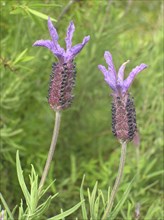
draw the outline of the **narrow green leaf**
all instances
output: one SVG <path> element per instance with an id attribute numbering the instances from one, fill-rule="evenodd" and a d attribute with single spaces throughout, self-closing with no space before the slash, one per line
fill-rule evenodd
<path id="1" fill-rule="evenodd" d="M 17 174 L 19 183 L 23 193 L 26 200 L 27 205 L 30 207 L 30 195 L 28 190 L 27 189 L 24 179 L 23 175 L 23 171 L 21 167 L 19 156 L 19 151 L 17 151 L 16 156 L 16 162 Z"/>
<path id="2" fill-rule="evenodd" d="M 152 204 L 149 208 L 146 214 L 146 216 L 144 216 L 144 219 L 154 219 L 153 216 L 155 217 L 154 214 L 157 213 L 159 214 L 161 211 L 161 219 L 163 219 L 162 216 L 163 214 L 160 208 L 160 206 L 156 206 L 156 202 Z"/>
<path id="3" fill-rule="evenodd" d="M 77 178 L 76 175 L 77 177 L 76 166 L 76 160 L 75 155 L 71 154 L 71 179 L 74 184 Z"/>
<path id="4" fill-rule="evenodd" d="M 82 215 L 84 220 L 87 220 L 88 219 L 87 214 L 85 203 L 86 202 L 82 203 L 81 207 L 82 209 Z M 80 189 L 80 200 L 83 201 L 84 199 L 83 188 L 85 177 L 85 176 L 84 174 L 82 181 Z"/>
<path id="5" fill-rule="evenodd" d="M 39 194 L 39 199 L 43 196 L 54 183 L 56 180 L 54 180 L 53 182 L 52 180 L 52 184 L 51 182 L 46 189 L 42 189 Z M 54 195 L 57 196 L 59 194 L 57 193 Z M 53 197 L 54 197 L 54 196 L 53 195 Z"/>
<path id="6" fill-rule="evenodd" d="M 90 205 L 90 214 L 93 219 L 95 219 L 94 214 L 94 208 L 96 195 L 97 191 L 97 188 L 98 182 L 96 181 L 95 185 L 91 194 Z"/>
<path id="7" fill-rule="evenodd" d="M 13 63 L 14 65 L 20 61 L 28 50 L 27 48 L 19 54 L 16 58 L 14 62 L 13 60 Z"/>
<path id="8" fill-rule="evenodd" d="M 63 209 L 61 209 L 61 213 L 63 213 Z M 65 220 L 65 218 L 62 218 L 62 220 Z"/>
<path id="9" fill-rule="evenodd" d="M 63 218 L 68 216 L 73 213 L 81 206 L 84 201 L 82 201 L 80 202 L 70 209 L 62 213 L 51 218 L 46 219 L 48 220 L 59 220 Z"/>
<path id="10" fill-rule="evenodd" d="M 151 162 L 150 160 L 150 164 L 149 162 L 145 167 L 144 171 L 144 175 L 146 175 L 148 172 L 149 174 L 149 172 L 156 162 L 157 160 L 157 158 L 154 158 Z M 145 177 L 144 176 L 144 178 L 145 178 Z"/>
<path id="11" fill-rule="evenodd" d="M 132 220 L 131 209 L 132 211 L 132 205 L 129 201 L 128 204 L 127 218 L 128 220 Z"/>
<path id="12" fill-rule="evenodd" d="M 159 180 L 156 181 L 151 184 L 150 184 L 144 188 L 142 188 L 142 192 L 145 192 L 150 189 L 155 185 L 159 183 Z"/>
<path id="13" fill-rule="evenodd" d="M 13 208 L 12 213 L 13 217 L 18 207 L 18 205 L 17 205 Z"/>
<path id="14" fill-rule="evenodd" d="M 99 189 L 98 191 L 101 197 L 104 208 L 105 210 L 106 205 L 104 196 L 102 190 Z"/>
<path id="15" fill-rule="evenodd" d="M 34 165 L 31 165 L 32 169 L 31 167 L 31 175 L 29 176 L 30 178 L 31 191 L 30 194 L 30 203 L 31 213 L 34 213 L 36 209 L 38 202 L 39 198 L 38 197 L 38 175 L 37 175 L 33 166 Z"/>
<path id="16" fill-rule="evenodd" d="M 20 8 L 17 7 L 16 8 L 11 10 L 10 13 L 11 14 L 22 14 L 23 12 L 22 13 L 22 8 L 18 7 Z"/>
<path id="17" fill-rule="evenodd" d="M 27 7 L 26 10 L 30 12 L 32 14 L 43 19 L 48 20 L 48 16 L 47 15 L 37 11 L 33 9 L 31 9 Z M 51 20 L 55 22 L 57 21 L 57 20 L 51 17 Z"/>
<path id="18" fill-rule="evenodd" d="M 122 197 L 118 203 L 115 207 L 113 211 L 111 213 L 109 217 L 110 220 L 114 220 L 116 217 L 118 213 L 122 207 L 128 196 L 132 186 L 132 182 L 133 183 L 135 176 L 130 183 L 129 183 L 127 188 Z"/>
<path id="19" fill-rule="evenodd" d="M 42 216 L 42 214 L 46 212 L 46 211 L 49 207 L 52 200 L 52 196 L 49 196 L 44 203 L 43 203 L 39 206 L 37 208 L 35 211 L 36 212 L 34 212 L 28 216 L 30 218 L 37 217 L 37 218 L 41 216 Z"/>
<path id="20" fill-rule="evenodd" d="M 99 209 L 99 204 L 101 195 L 99 193 L 95 201 L 94 206 L 94 219 L 98 219 Z"/>
<path id="21" fill-rule="evenodd" d="M 23 220 L 24 211 L 23 208 L 23 202 L 21 198 L 21 202 L 19 208 L 18 220 Z"/>
<path id="22" fill-rule="evenodd" d="M 14 220 L 14 218 L 6 202 L 1 193 L 0 194 L 0 198 L 4 207 L 7 212 L 7 213 L 9 216 L 10 220 Z"/>
<path id="23" fill-rule="evenodd" d="M 163 174 L 164 172 L 163 170 L 159 170 L 161 171 L 157 171 L 150 174 L 145 177 L 147 179 L 149 179 L 156 176 Z"/>
<path id="24" fill-rule="evenodd" d="M 44 3 L 45 4 L 39 3 L 34 3 L 30 4 L 30 6 L 35 7 L 61 7 L 63 6 L 55 3 L 51 4 L 51 3 L 46 4 Z"/>

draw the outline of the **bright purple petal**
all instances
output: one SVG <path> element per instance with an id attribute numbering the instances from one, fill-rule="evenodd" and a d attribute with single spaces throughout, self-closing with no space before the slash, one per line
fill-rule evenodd
<path id="1" fill-rule="evenodd" d="M 49 32 L 51 37 L 54 42 L 57 41 L 58 41 L 58 34 L 50 19 L 50 17 L 48 17 L 48 26 Z"/>
<path id="2" fill-rule="evenodd" d="M 73 22 L 71 20 L 69 27 L 68 25 L 67 34 L 65 40 L 66 44 L 66 48 L 67 50 L 71 48 L 72 44 L 73 31 L 74 32 L 75 31 L 75 27 Z"/>
<path id="3" fill-rule="evenodd" d="M 116 80 L 116 71 L 113 63 L 112 56 L 110 53 L 111 52 L 105 51 L 104 56 L 105 59 L 107 64 L 108 64 L 108 69 L 110 73 L 113 80 Z"/>
<path id="4" fill-rule="evenodd" d="M 124 85 L 126 92 L 132 83 L 136 75 L 140 72 L 146 68 L 147 68 L 147 65 L 143 63 L 133 69 L 129 75 L 125 81 L 124 79 Z"/>
<path id="5" fill-rule="evenodd" d="M 89 40 L 90 38 L 90 36 L 86 36 L 88 37 L 84 37 L 83 42 L 79 44 L 76 45 L 69 50 L 68 50 L 67 54 L 67 58 L 69 59 L 73 59 L 82 49 Z"/>
<path id="6" fill-rule="evenodd" d="M 129 61 L 129 60 L 125 62 L 124 62 L 119 69 L 118 74 L 118 80 L 119 82 L 123 82 L 124 78 L 124 72 L 126 65 Z"/>
<path id="7" fill-rule="evenodd" d="M 47 48 L 52 51 L 54 55 L 58 58 L 60 62 L 66 62 L 73 59 L 82 49 L 89 40 L 90 38 L 90 36 L 84 37 L 83 42 L 80 44 L 78 44 L 71 48 L 72 44 L 72 40 L 74 29 L 75 31 L 74 23 L 72 22 L 70 22 L 70 24 L 67 30 L 67 34 L 65 39 L 66 43 L 66 51 L 61 47 L 60 46 L 58 42 L 58 34 L 49 17 L 48 19 L 48 27 L 50 35 L 52 39 L 53 40 L 39 40 L 34 43 L 33 46 L 42 46 Z"/>
<path id="8" fill-rule="evenodd" d="M 107 83 L 111 88 L 111 89 L 115 91 L 116 89 L 116 81 L 111 78 L 110 75 L 109 71 L 102 65 L 98 65 L 99 70 L 104 74 L 104 78 Z"/>
<path id="9" fill-rule="evenodd" d="M 62 51 L 56 50 L 54 46 L 54 43 L 52 41 L 48 40 L 38 40 L 32 45 L 35 46 L 42 46 L 48 48 L 52 53 L 53 51 L 53 54 L 57 57 L 59 58 L 57 59 L 60 59 L 64 56 Z"/>
<path id="10" fill-rule="evenodd" d="M 57 52 L 59 54 L 64 55 L 65 51 L 63 48 L 62 49 L 58 43 L 58 34 L 49 17 L 48 19 L 48 27 L 50 35 L 52 39 L 53 45 L 53 50 Z M 54 54 L 56 55 L 55 52 Z"/>
<path id="11" fill-rule="evenodd" d="M 38 40 L 32 45 L 35 46 L 42 46 L 47 48 L 53 52 L 53 42 L 49 40 Z"/>

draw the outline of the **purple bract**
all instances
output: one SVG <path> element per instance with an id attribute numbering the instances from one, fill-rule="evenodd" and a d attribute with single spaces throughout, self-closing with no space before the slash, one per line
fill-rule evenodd
<path id="1" fill-rule="evenodd" d="M 124 80 L 124 72 L 126 65 L 129 61 L 129 60 L 122 64 L 119 70 L 117 75 L 116 72 L 112 59 L 112 55 L 107 51 L 105 51 L 104 56 L 105 59 L 107 64 L 108 64 L 108 69 L 105 67 L 101 65 L 98 65 L 99 70 L 104 74 L 105 80 L 112 90 L 118 95 L 122 95 L 126 94 L 134 79 L 137 74 L 146 68 L 147 68 L 147 65 L 143 63 L 133 69 L 132 70 L 127 78 L 127 79 Z"/>
<path id="2" fill-rule="evenodd" d="M 75 29 L 74 23 L 71 21 L 69 26 L 68 27 L 66 36 L 65 40 L 66 44 L 66 50 L 63 49 L 65 48 L 61 48 L 58 42 L 58 34 L 49 17 L 48 19 L 48 27 L 50 35 L 52 40 L 38 40 L 32 45 L 35 46 L 42 46 L 47 48 L 53 52 L 53 53 L 58 59 L 60 63 L 66 63 L 70 60 L 73 60 L 74 58 L 82 49 L 89 40 L 91 36 L 87 36 L 83 39 L 82 43 L 76 45 L 72 47 L 72 41 L 73 33 Z"/>

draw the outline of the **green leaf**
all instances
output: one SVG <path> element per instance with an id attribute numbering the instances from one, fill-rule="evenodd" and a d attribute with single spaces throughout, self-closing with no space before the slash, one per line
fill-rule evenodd
<path id="1" fill-rule="evenodd" d="M 70 209 L 62 213 L 51 218 L 46 219 L 48 220 L 59 220 L 63 218 L 68 216 L 73 213 L 81 206 L 84 201 L 82 201 L 80 202 Z"/>
<path id="2" fill-rule="evenodd" d="M 155 219 L 154 216 L 155 218 L 155 213 L 158 213 L 159 216 L 161 213 L 161 218 L 159 219 L 164 219 L 162 217 L 163 213 L 160 208 L 160 206 L 157 206 L 156 208 L 156 202 L 152 204 L 149 208 L 146 214 L 146 216 L 144 216 L 144 219 Z"/>
<path id="3" fill-rule="evenodd" d="M 90 201 L 90 214 L 93 219 L 95 219 L 94 214 L 95 209 L 94 211 L 95 200 L 97 191 L 97 188 L 98 182 L 96 181 L 95 185 L 91 194 Z"/>
<path id="4" fill-rule="evenodd" d="M 27 48 L 21 52 L 17 57 L 15 60 L 14 62 L 13 60 L 13 63 L 14 65 L 19 62 L 20 62 L 20 61 L 28 50 Z"/>
<path id="5" fill-rule="evenodd" d="M 100 194 L 104 208 L 105 210 L 106 205 L 104 196 L 102 190 L 99 189 L 98 192 Z"/>
<path id="6" fill-rule="evenodd" d="M 162 175 L 164 172 L 163 170 L 159 170 L 161 171 L 157 171 L 150 174 L 144 177 L 147 179 L 149 179 L 159 175 Z"/>
<path id="7" fill-rule="evenodd" d="M 118 213 L 121 209 L 128 196 L 132 186 L 133 180 L 134 182 L 135 176 L 129 184 L 127 188 L 122 197 L 114 209 L 111 213 L 109 217 L 110 220 L 114 220 L 116 217 Z"/>
<path id="8" fill-rule="evenodd" d="M 46 212 L 46 211 L 49 207 L 52 200 L 52 196 L 49 196 L 44 203 L 43 203 L 38 207 L 36 208 L 35 212 L 29 215 L 28 217 L 30 218 L 35 217 L 36 218 L 37 216 L 37 218 L 41 216 L 42 214 Z"/>
<path id="9" fill-rule="evenodd" d="M 87 214 L 85 203 L 86 202 L 82 203 L 81 207 L 82 209 L 82 215 L 84 220 L 87 220 L 88 219 Z M 80 200 L 83 201 L 84 199 L 83 188 L 85 177 L 85 176 L 84 174 L 82 181 L 80 189 Z"/>
<path id="10" fill-rule="evenodd" d="M 24 213 L 23 206 L 23 202 L 21 198 L 21 202 L 19 207 L 19 211 L 18 220 L 23 220 L 24 218 Z"/>
<path id="11" fill-rule="evenodd" d="M 99 193 L 94 204 L 94 219 L 98 219 L 99 209 L 99 205 L 101 194 Z"/>
<path id="12" fill-rule="evenodd" d="M 30 207 L 30 194 L 28 190 L 27 189 L 24 179 L 23 175 L 23 171 L 21 167 L 19 156 L 19 151 L 17 151 L 16 156 L 16 162 L 17 174 L 19 183 L 23 193 L 26 200 L 27 205 Z"/>
<path id="13" fill-rule="evenodd" d="M 63 209 L 61 209 L 61 213 L 63 213 Z M 62 220 L 65 220 L 65 218 L 62 218 Z"/>
<path id="14" fill-rule="evenodd" d="M 30 4 L 30 6 L 35 7 L 61 7 L 63 6 L 55 3 L 51 4 L 51 3 L 46 4 L 44 3 L 45 4 L 39 3 L 34 3 Z"/>
<path id="15" fill-rule="evenodd" d="M 13 217 L 18 207 L 18 205 L 17 205 L 13 208 L 12 213 Z"/>
<path id="16" fill-rule="evenodd" d="M 131 212 L 132 208 L 132 204 L 129 202 L 128 201 L 128 205 L 127 218 L 128 220 L 132 220 L 132 216 Z"/>
<path id="17" fill-rule="evenodd" d="M 54 180 L 53 182 L 52 180 L 52 184 L 51 182 L 46 189 L 42 189 L 39 194 L 39 199 L 43 196 L 54 183 L 56 180 Z M 58 194 L 57 192 L 53 197 L 53 198 L 57 196 Z"/>
<path id="18" fill-rule="evenodd" d="M 32 14 L 43 19 L 48 20 L 48 16 L 47 15 L 37 11 L 33 9 L 31 9 L 27 7 L 26 10 L 30 12 Z M 57 20 L 51 17 L 51 20 L 55 22 L 57 21 Z"/>
<path id="19" fill-rule="evenodd" d="M 30 205 L 31 213 L 35 212 L 39 198 L 38 195 L 38 174 L 37 176 L 34 168 L 32 164 L 31 166 L 33 168 L 31 168 L 30 183 L 31 187 L 30 198 Z"/>
<path id="20" fill-rule="evenodd" d="M 14 218 L 6 202 L 1 193 L 0 194 L 0 198 L 4 207 L 7 212 L 7 213 L 9 216 L 10 220 L 14 220 Z"/>
<path id="21" fill-rule="evenodd" d="M 144 179 L 146 175 L 148 172 L 149 174 L 149 172 L 152 168 L 156 162 L 157 160 L 157 158 L 155 158 L 148 164 L 147 164 L 144 170 L 144 176 L 145 174 Z"/>

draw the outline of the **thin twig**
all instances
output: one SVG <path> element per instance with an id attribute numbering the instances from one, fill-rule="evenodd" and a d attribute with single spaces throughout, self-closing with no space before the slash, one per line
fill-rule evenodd
<path id="1" fill-rule="evenodd" d="M 107 219 L 107 217 L 109 217 L 110 212 L 112 208 L 114 202 L 115 196 L 118 190 L 121 180 L 121 179 L 123 172 L 125 162 L 126 154 L 126 142 L 121 143 L 122 145 L 121 154 L 119 167 L 118 174 L 116 178 L 116 180 L 110 196 L 108 204 L 103 216 L 102 219 L 103 220 Z"/>
<path id="2" fill-rule="evenodd" d="M 60 111 L 56 111 L 56 115 L 55 124 L 54 128 L 53 135 L 49 151 L 46 163 L 44 169 L 41 180 L 39 185 L 39 189 L 41 189 L 44 184 L 45 181 L 49 170 L 50 166 L 54 153 L 56 145 L 59 132 L 60 125 L 61 113 Z"/>
<path id="3" fill-rule="evenodd" d="M 64 15 L 64 13 L 65 15 L 71 6 L 76 0 L 70 0 L 66 6 L 64 8 L 58 18 L 58 23 Z"/>

